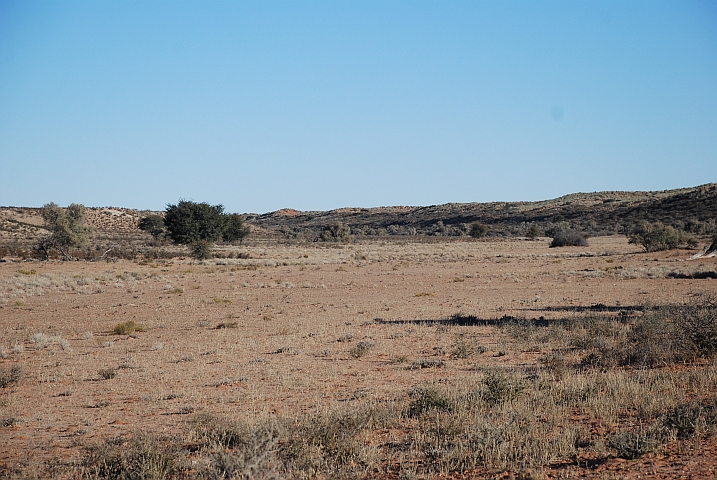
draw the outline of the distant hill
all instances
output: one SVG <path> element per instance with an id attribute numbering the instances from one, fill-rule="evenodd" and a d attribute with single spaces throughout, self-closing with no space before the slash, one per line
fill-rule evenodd
<path id="1" fill-rule="evenodd" d="M 641 220 L 658 221 L 698 234 L 717 234 L 717 184 L 711 183 L 691 188 L 646 192 L 617 192 L 574 193 L 551 200 L 531 202 L 452 203 L 429 206 L 402 206 L 367 208 L 345 208 L 327 211 L 302 211 L 284 209 L 264 214 L 246 214 L 247 223 L 258 236 L 316 238 L 325 227 L 340 223 L 350 225 L 353 235 L 430 235 L 455 236 L 467 234 L 471 223 L 479 222 L 489 226 L 489 236 L 523 235 L 529 226 L 534 225 L 544 232 L 557 228 L 569 227 L 594 235 L 621 233 Z M 39 208 L 0 207 L 0 239 L 25 238 L 46 234 Z M 97 232 L 114 233 L 140 233 L 137 224 L 141 217 L 154 212 L 111 207 L 88 207 L 88 222 Z"/>
<path id="2" fill-rule="evenodd" d="M 315 235 L 325 227 L 338 223 L 348 224 L 354 234 L 453 235 L 466 234 L 471 223 L 478 222 L 488 225 L 492 235 L 520 235 L 532 224 L 543 230 L 559 227 L 575 228 L 594 235 L 620 233 L 641 220 L 659 221 L 699 234 L 710 234 L 716 231 L 717 209 L 717 184 L 711 183 L 691 188 L 646 192 L 621 192 L 617 191 L 571 194 L 551 200 L 527 202 L 453 203 L 422 207 L 405 206 L 369 208 L 345 208 L 328 211 L 312 211 L 304 212 L 286 209 L 261 215 L 247 214 L 247 222 L 267 230 L 274 230 L 286 236 Z"/>

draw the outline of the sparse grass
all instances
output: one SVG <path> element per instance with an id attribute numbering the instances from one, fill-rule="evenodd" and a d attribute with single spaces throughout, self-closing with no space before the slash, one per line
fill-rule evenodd
<path id="1" fill-rule="evenodd" d="M 214 303 L 219 304 L 227 304 L 232 303 L 232 300 L 224 298 L 218 297 L 214 297 L 213 300 Z"/>
<path id="2" fill-rule="evenodd" d="M 146 330 L 143 326 L 132 320 L 129 320 L 124 322 L 116 324 L 113 329 L 113 333 L 117 335 L 128 335 L 132 334 L 136 332 L 143 332 Z"/>

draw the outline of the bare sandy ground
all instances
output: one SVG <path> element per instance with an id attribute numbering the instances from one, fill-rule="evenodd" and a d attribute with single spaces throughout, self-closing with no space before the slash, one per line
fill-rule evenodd
<path id="1" fill-rule="evenodd" d="M 205 261 L 177 260 L 164 263 L 0 262 L 0 368 L 21 365 L 25 375 L 18 385 L 0 391 L 0 419 L 16 419 L 11 426 L 0 427 L 0 462 L 79 456 L 83 444 L 140 430 L 161 433 L 179 432 L 194 413 L 209 413 L 239 417 L 293 413 L 350 402 L 358 398 L 393 398 L 424 382 L 458 382 L 485 365 L 523 365 L 537 363 L 537 354 L 507 350 L 501 331 L 489 326 L 460 326 L 409 322 L 413 320 L 439 320 L 459 313 L 492 320 L 507 315 L 532 318 L 558 315 L 548 307 L 606 305 L 681 304 L 700 292 L 717 292 L 717 280 L 668 278 L 670 274 L 715 271 L 715 259 L 685 262 L 692 252 L 680 250 L 656 254 L 641 253 L 623 237 L 591 238 L 589 247 L 549 249 L 547 240 L 530 241 L 423 243 L 398 242 L 339 245 L 271 245 L 238 248 L 251 258 Z M 449 354 L 461 337 L 486 347 L 483 355 L 462 359 Z M 146 330 L 130 335 L 112 335 L 114 325 L 130 320 L 140 323 Z M 409 370 L 405 365 L 428 357 L 446 362 L 445 368 Z M 375 345 L 367 355 L 355 359 L 349 352 L 361 340 Z M 104 379 L 100 370 L 115 370 L 114 378 Z"/>

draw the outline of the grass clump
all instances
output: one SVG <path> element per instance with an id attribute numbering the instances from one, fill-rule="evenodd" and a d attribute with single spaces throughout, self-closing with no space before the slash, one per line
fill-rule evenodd
<path id="1" fill-rule="evenodd" d="M 132 320 L 129 320 L 124 322 L 116 324 L 113 329 L 113 333 L 117 335 L 128 335 L 132 334 L 136 332 L 141 332 L 145 331 L 144 327 Z"/>

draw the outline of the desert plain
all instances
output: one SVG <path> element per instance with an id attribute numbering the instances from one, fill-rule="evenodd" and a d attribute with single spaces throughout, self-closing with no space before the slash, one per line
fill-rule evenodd
<path id="1" fill-rule="evenodd" d="M 716 292 L 715 258 L 688 261 L 690 250 L 647 253 L 616 235 L 590 238 L 588 247 L 547 248 L 551 239 L 364 240 L 346 244 L 254 242 L 232 247 L 242 258 L 94 261 L 7 261 L 0 263 L 0 364 L 5 381 L 0 393 L 0 476 L 23 478 L 141 478 L 103 467 L 98 452 L 122 452 L 133 438 L 151 438 L 170 453 L 169 478 L 707 478 L 715 476 L 717 453 L 707 414 L 694 416 L 703 426 L 688 435 L 666 434 L 634 456 L 621 454 L 616 434 L 639 431 L 647 438 L 675 408 L 691 404 L 708 413 L 717 392 L 717 365 L 709 358 L 652 365 L 591 366 L 585 359 L 598 345 L 578 341 L 602 321 L 612 338 L 656 307 L 685 305 Z M 310 425 L 338 424 L 370 410 L 349 435 L 329 433 L 330 441 L 310 432 Z M 232 443 L 207 426 L 225 423 L 250 438 Z M 268 438 L 249 448 L 255 425 L 278 425 Z M 299 441 L 304 449 L 288 460 L 285 446 Z M 115 327 L 128 321 L 139 328 L 123 332 Z"/>

